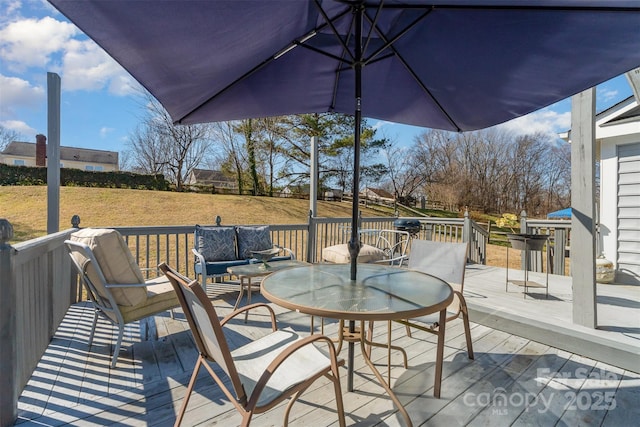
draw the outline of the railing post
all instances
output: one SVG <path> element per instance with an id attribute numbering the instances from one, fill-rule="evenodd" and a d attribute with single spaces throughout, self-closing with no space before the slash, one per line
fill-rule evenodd
<path id="1" fill-rule="evenodd" d="M 307 257 L 306 261 L 311 263 L 315 262 L 316 246 L 316 224 L 313 217 L 313 213 L 310 209 L 308 219 L 308 240 L 307 253 Z"/>
<path id="2" fill-rule="evenodd" d="M 70 285 L 71 293 L 71 298 L 73 302 L 81 302 L 83 297 L 82 292 L 82 287 L 78 279 L 79 277 L 76 269 L 70 262 L 71 275 L 70 273 L 71 287 Z M 71 221 L 71 226 L 76 229 L 80 229 L 80 224 L 81 220 L 78 214 L 72 216 Z"/>
<path id="3" fill-rule="evenodd" d="M 4 389 L 0 394 L 0 426 L 5 427 L 13 424 L 17 416 L 17 402 L 18 394 L 16 377 L 17 373 L 16 332 L 16 293 L 14 275 L 12 267 L 12 256 L 15 249 L 8 243 L 13 237 L 13 229 L 8 219 L 0 219 L 0 291 L 3 295 L 0 299 L 0 367 L 0 383 Z"/>
<path id="4" fill-rule="evenodd" d="M 553 267 L 553 274 L 565 275 L 565 247 L 566 233 L 565 229 L 561 228 L 556 228 L 554 234 L 554 250 L 552 263 Z"/>
<path id="5" fill-rule="evenodd" d="M 464 214 L 464 218 L 462 238 L 463 243 L 469 242 L 468 243 L 467 262 L 470 258 L 470 253 L 476 253 L 477 244 L 473 238 L 471 219 L 467 208 L 465 208 Z"/>
<path id="6" fill-rule="evenodd" d="M 520 214 L 520 233 L 523 234 L 527 234 L 528 232 L 527 221 L 527 215 L 525 210 L 522 210 Z M 526 256 L 527 252 L 526 250 L 521 250 L 521 270 L 526 270 L 527 268 Z"/>

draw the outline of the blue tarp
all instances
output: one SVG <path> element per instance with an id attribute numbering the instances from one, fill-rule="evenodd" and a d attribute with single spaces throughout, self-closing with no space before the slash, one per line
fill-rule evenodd
<path id="1" fill-rule="evenodd" d="M 552 219 L 571 218 L 572 214 L 572 208 L 570 207 L 564 209 L 552 212 L 547 214 L 547 219 Z"/>

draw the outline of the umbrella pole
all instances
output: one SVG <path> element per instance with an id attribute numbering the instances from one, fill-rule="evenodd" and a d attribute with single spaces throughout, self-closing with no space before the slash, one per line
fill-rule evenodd
<path id="1" fill-rule="evenodd" d="M 357 272 L 357 258 L 360 250 L 359 227 L 358 221 L 359 203 L 359 190 L 361 130 L 361 91 L 362 83 L 361 79 L 362 69 L 362 20 L 365 7 L 361 4 L 354 8 L 355 30 L 355 61 L 354 65 L 355 81 L 355 112 L 354 117 L 355 121 L 354 144 L 353 184 L 351 236 L 349 244 L 349 249 L 351 265 L 351 281 L 355 283 Z M 349 341 L 348 350 L 348 361 L 347 390 L 353 392 L 354 343 Z M 352 335 L 355 331 L 355 321 L 349 320 L 349 331 Z M 359 334 L 364 334 L 363 329 Z"/>

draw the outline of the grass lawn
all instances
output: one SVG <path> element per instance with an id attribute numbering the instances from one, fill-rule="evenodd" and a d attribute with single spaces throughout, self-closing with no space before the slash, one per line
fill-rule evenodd
<path id="1" fill-rule="evenodd" d="M 217 195 L 140 190 L 70 187 L 60 187 L 60 230 L 70 228 L 72 215 L 80 215 L 82 227 L 160 225 L 214 224 L 216 216 L 220 215 L 223 224 L 298 224 L 308 222 L 309 200 L 227 195 Z M 43 186 L 0 186 L 0 218 L 8 219 L 13 227 L 15 236 L 13 243 L 26 240 L 46 234 L 47 212 L 47 188 Z M 318 202 L 318 215 L 325 217 L 351 217 L 351 202 Z M 362 215 L 366 217 L 393 215 L 362 207 Z"/>
<path id="2" fill-rule="evenodd" d="M 214 224 L 216 216 L 220 215 L 223 224 L 299 224 L 308 222 L 309 200 L 227 195 L 218 195 L 137 190 L 78 187 L 60 187 L 60 231 L 71 227 L 71 216 L 78 214 L 81 219 L 81 227 Z M 19 242 L 45 235 L 47 219 L 47 186 L 5 186 L 0 188 L 0 218 L 8 219 L 14 228 L 14 238 L 11 243 Z M 318 202 L 318 216 L 351 218 L 351 202 Z M 489 244 L 487 265 L 505 266 L 506 247 Z M 366 217 L 383 216 L 392 216 L 393 212 L 361 207 L 362 215 Z M 515 268 L 519 265 L 519 251 L 511 251 L 509 255 L 510 264 Z M 455 214 L 446 212 L 439 216 L 449 217 Z M 436 212 L 428 212 L 435 216 Z"/>

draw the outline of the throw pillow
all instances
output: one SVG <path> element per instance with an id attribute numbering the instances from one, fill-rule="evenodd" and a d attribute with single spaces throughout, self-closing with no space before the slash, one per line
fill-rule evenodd
<path id="1" fill-rule="evenodd" d="M 236 260 L 235 232 L 234 227 L 219 226 L 211 227 L 203 227 L 196 224 L 195 231 L 195 244 L 196 250 L 202 254 L 207 262 Z"/>
<path id="2" fill-rule="evenodd" d="M 248 259 L 253 257 L 252 251 L 258 251 L 270 249 L 273 247 L 270 235 L 269 226 L 265 225 L 266 226 L 236 226 L 236 230 L 238 239 L 238 259 Z"/>
<path id="3" fill-rule="evenodd" d="M 350 256 L 347 244 L 341 244 L 328 247 L 322 249 L 322 257 L 325 262 L 328 262 L 341 264 L 350 262 Z M 369 263 L 379 261 L 385 259 L 385 255 L 384 250 L 365 244 L 361 248 L 357 260 L 358 263 Z"/>

